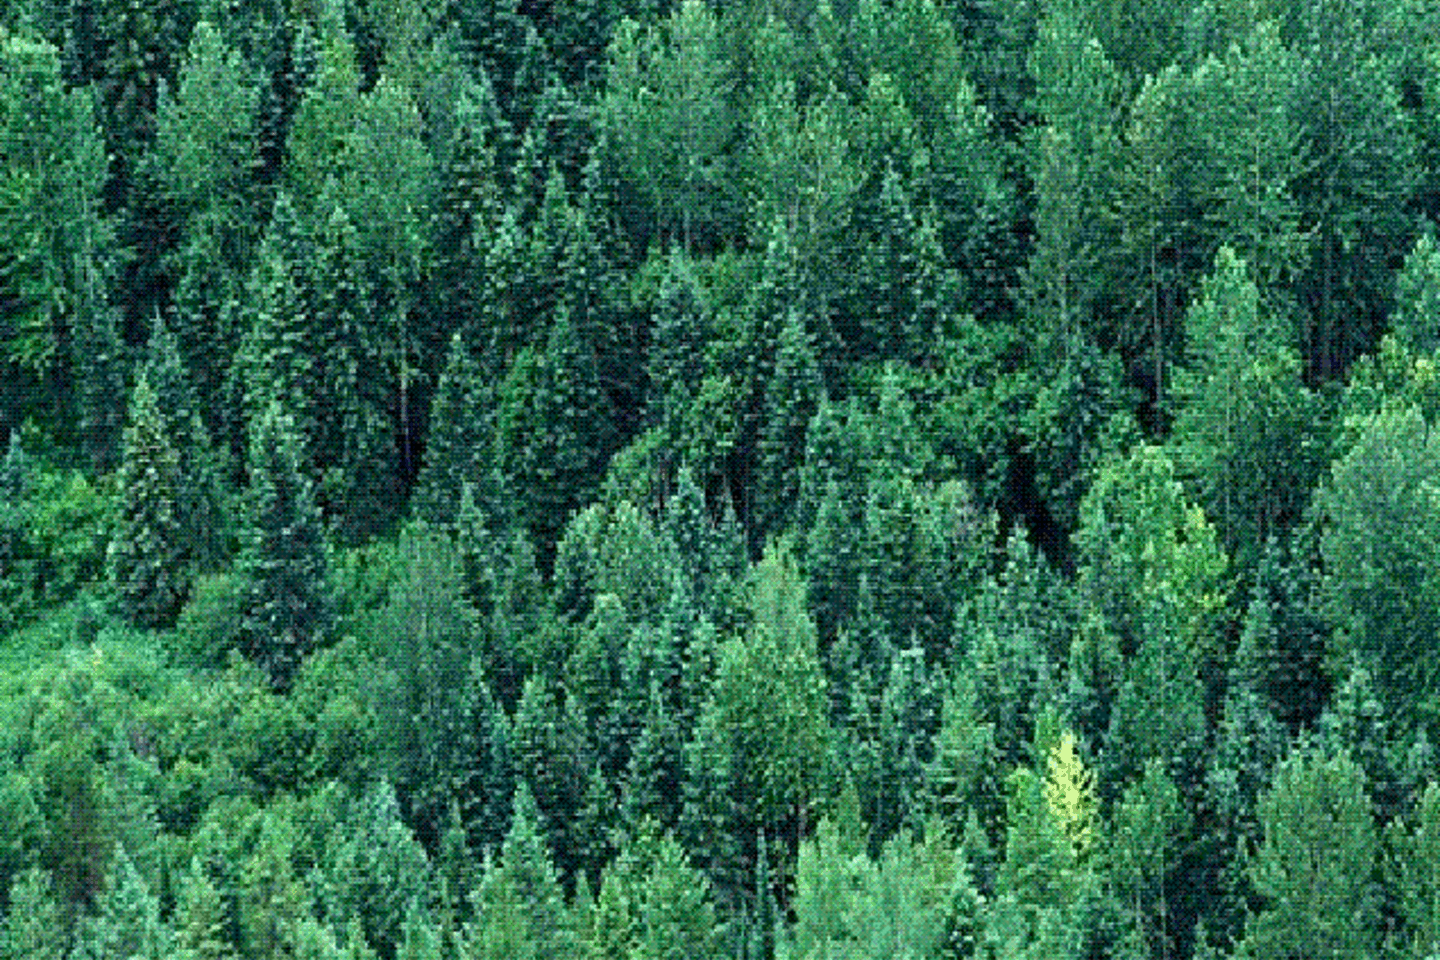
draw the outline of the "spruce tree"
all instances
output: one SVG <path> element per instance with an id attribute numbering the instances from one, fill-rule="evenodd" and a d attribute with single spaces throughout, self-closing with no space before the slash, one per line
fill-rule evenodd
<path id="1" fill-rule="evenodd" d="M 302 473 L 300 443 L 293 420 L 278 403 L 270 403 L 253 426 L 250 457 L 250 478 L 239 568 L 250 584 L 243 627 L 243 652 L 263 669 L 274 688 L 287 690 L 304 656 L 328 636 L 334 622 L 334 607 L 329 579 L 327 550 L 309 479 Z"/>
<path id="2" fill-rule="evenodd" d="M 133 391 L 125 439 L 125 454 L 121 472 L 121 523 L 109 550 L 109 565 L 122 615 L 137 626 L 161 629 L 172 624 L 187 596 L 192 569 L 182 510 L 180 461 L 148 378 L 142 373 Z"/>

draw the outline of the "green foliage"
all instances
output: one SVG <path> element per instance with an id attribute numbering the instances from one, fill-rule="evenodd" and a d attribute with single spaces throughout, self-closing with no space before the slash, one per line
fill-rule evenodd
<path id="1" fill-rule="evenodd" d="M 1332 654 L 1340 663 L 1353 651 L 1369 662 L 1406 721 L 1429 716 L 1433 705 L 1423 691 L 1430 688 L 1434 664 L 1415 638 L 1426 634 L 1434 606 L 1431 602 L 1435 514 L 1431 480 L 1437 469 L 1436 446 L 1419 411 L 1414 407 L 1375 414 L 1356 424 L 1358 436 L 1351 450 L 1335 462 L 1316 499 L 1327 520 L 1320 544 L 1326 563 L 1324 591 L 1332 620 L 1339 629 Z"/>
<path id="2" fill-rule="evenodd" d="M 1182 471 L 1196 481 L 1202 504 L 1218 526 L 1225 546 L 1243 569 L 1253 565 L 1263 544 L 1298 521 L 1320 470 L 1317 430 L 1319 399 L 1303 384 L 1300 358 L 1288 347 L 1286 336 L 1260 306 L 1258 287 L 1248 279 L 1246 265 L 1227 247 L 1220 248 L 1213 275 L 1203 283 L 1200 297 L 1186 315 L 1186 332 L 1191 354 L 1191 366 L 1176 373 L 1176 393 L 1181 402 L 1171 439 Z"/>
<path id="3" fill-rule="evenodd" d="M 142 374 L 134 389 L 126 432 L 120 480 L 122 492 L 119 521 L 109 549 L 109 563 L 122 614 L 135 625 L 152 629 L 171 626 L 185 601 L 189 585 L 188 552 L 180 518 L 181 463 L 162 418 L 154 389 Z"/>
<path id="4" fill-rule="evenodd" d="M 668 18 L 658 25 L 643 25 L 627 19 L 617 24 L 607 52 L 605 94 L 598 117 L 610 145 L 640 191 L 646 196 L 662 229 L 690 249 L 698 231 L 719 232 L 726 227 L 729 147 L 735 122 L 730 96 L 732 79 L 715 13 L 703 3 L 689 0 L 674 6 Z"/>
<path id="5" fill-rule="evenodd" d="M 1379 847 L 1362 769 L 1344 753 L 1332 754 L 1301 748 L 1279 767 L 1269 790 L 1259 798 L 1257 809 L 1265 837 L 1253 856 L 1250 874 L 1264 906 L 1247 924 L 1244 945 L 1247 955 L 1262 957 L 1327 954 L 1338 957 L 1372 956 L 1376 941 L 1372 879 Z"/>
<path id="6" fill-rule="evenodd" d="M 8 895 L 8 910 L 4 924 L 0 931 L 0 955 L 9 960 L 53 960 L 63 955 L 65 944 L 59 909 L 51 893 L 49 877 L 42 870 L 33 867 L 16 877 Z"/>
<path id="7" fill-rule="evenodd" d="M 277 690 L 287 690 L 303 657 L 327 635 L 333 624 L 334 610 L 328 567 L 328 556 L 309 480 L 301 473 L 299 442 L 292 418 L 273 402 L 255 426 L 251 448 L 251 479 L 239 570 L 249 583 L 241 650 L 264 670 Z"/>

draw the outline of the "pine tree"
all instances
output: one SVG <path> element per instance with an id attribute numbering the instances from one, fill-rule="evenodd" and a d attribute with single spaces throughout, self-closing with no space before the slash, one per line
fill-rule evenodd
<path id="1" fill-rule="evenodd" d="M 805 447 L 805 433 L 820 398 L 822 389 L 812 343 L 802 318 L 791 310 L 784 318 L 775 347 L 774 370 L 765 385 L 765 410 L 758 440 L 756 477 L 754 481 L 752 539 L 778 533 L 786 528 L 789 511 L 798 493 L 800 465 Z"/>
<path id="2" fill-rule="evenodd" d="M 1249 874 L 1265 906 L 1247 921 L 1244 948 L 1248 954 L 1260 958 L 1299 956 L 1366 957 L 1374 954 L 1377 944 L 1372 882 L 1377 852 L 1376 831 L 1362 769 L 1346 755 L 1322 752 L 1312 748 L 1298 750 L 1278 768 L 1270 789 L 1259 798 L 1258 813 L 1265 836 L 1252 861 Z"/>
<path id="3" fill-rule="evenodd" d="M 193 858 L 182 877 L 174 918 L 176 955 L 189 960 L 228 960 L 235 955 L 233 946 L 229 943 L 227 911 L 220 892 L 207 874 L 198 858 Z"/>
<path id="4" fill-rule="evenodd" d="M 394 428 L 388 410 L 395 386 L 384 356 L 381 331 L 359 233 L 340 201 L 333 181 L 327 183 L 316 204 L 326 217 L 315 238 L 315 257 L 308 283 L 313 292 L 314 328 L 323 338 L 318 360 L 324 384 L 316 392 L 317 424 L 310 456 L 322 481 L 322 505 L 341 542 L 355 544 L 388 528 L 400 510 Z"/>
<path id="5" fill-rule="evenodd" d="M 1320 544 L 1325 563 L 1323 595 L 1330 618 L 1343 632 L 1339 637 L 1380 682 L 1401 730 L 1429 712 L 1437 662 L 1420 638 L 1430 635 L 1434 612 L 1434 555 L 1440 547 L 1439 506 L 1428 492 L 1440 466 L 1440 445 L 1418 410 L 1413 407 L 1387 411 L 1361 419 L 1355 426 L 1358 436 L 1352 448 L 1332 464 L 1331 474 L 1317 494 L 1317 504 L 1327 517 Z"/>
<path id="6" fill-rule="evenodd" d="M 5 457 L 0 463 L 0 631 L 8 631 L 30 617 L 33 602 L 34 576 L 30 528 L 34 507 L 31 501 L 35 477 L 35 464 L 23 447 L 19 432 L 13 429 L 10 433 Z"/>
<path id="7" fill-rule="evenodd" d="M 1391 318 L 1391 332 L 1404 346 L 1417 355 L 1434 354 L 1440 347 L 1440 252 L 1437 248 L 1433 230 L 1426 230 L 1417 239 L 1396 280 L 1395 309 Z"/>
<path id="8" fill-rule="evenodd" d="M 172 625 L 189 591 L 189 578 L 193 575 L 185 529 L 178 512 L 182 508 L 180 460 L 160 411 L 154 389 L 142 373 L 133 392 L 125 442 L 125 456 L 121 471 L 122 490 L 121 523 L 109 551 L 110 576 L 116 584 L 120 608 L 126 619 L 144 628 L 163 628 Z"/>
<path id="9" fill-rule="evenodd" d="M 64 955 L 65 938 L 60 909 L 53 896 L 49 877 L 44 871 L 33 867 L 16 877 L 8 893 L 8 907 L 4 923 L 0 928 L 0 955 L 9 960 L 56 960 Z"/>
<path id="10" fill-rule="evenodd" d="M 162 960 L 169 955 L 170 932 L 161 922 L 159 900 L 137 871 L 123 847 L 118 847 L 110 870 L 105 893 L 100 899 L 96 916 L 84 919 L 80 924 L 76 936 L 75 952 L 82 956 L 140 958 L 144 960 Z"/>
<path id="11" fill-rule="evenodd" d="M 327 637 L 334 620 L 326 547 L 309 479 L 303 475 L 295 423 L 277 402 L 269 404 L 253 427 L 250 460 L 251 478 L 239 566 L 250 585 L 244 620 L 244 652 L 264 670 L 274 688 L 287 690 L 304 656 Z"/>
<path id="12" fill-rule="evenodd" d="M 462 489 L 466 484 L 478 485 L 490 464 L 487 452 L 493 439 L 493 395 L 470 348 L 457 331 L 452 337 L 446 362 L 431 404 L 430 425 L 426 439 L 425 463 L 417 482 L 412 509 L 415 515 L 433 524 L 447 524 L 455 520 Z"/>
<path id="13" fill-rule="evenodd" d="M 198 573 L 216 569 L 223 559 L 229 524 L 224 512 L 227 496 L 222 477 L 222 465 L 200 413 L 201 402 L 181 355 L 178 340 L 158 314 L 152 327 L 144 375 L 152 387 L 166 434 L 173 439 L 181 482 L 178 489 L 175 512 L 182 525 L 186 556 Z"/>

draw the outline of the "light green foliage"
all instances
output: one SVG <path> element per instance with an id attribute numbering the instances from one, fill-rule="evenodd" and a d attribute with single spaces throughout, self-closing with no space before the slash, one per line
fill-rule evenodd
<path id="1" fill-rule="evenodd" d="M 1259 798 L 1257 809 L 1265 836 L 1251 861 L 1250 876 L 1265 906 L 1247 922 L 1244 945 L 1247 955 L 1259 958 L 1302 956 L 1365 957 L 1374 955 L 1377 940 L 1372 886 L 1377 852 L 1376 829 L 1361 768 L 1344 753 L 1329 754 L 1302 747 L 1277 769 L 1271 788 Z"/>
<path id="2" fill-rule="evenodd" d="M 978 905 L 967 868 L 938 829 L 922 841 L 904 831 L 885 843 L 877 859 L 845 850 L 835 823 L 822 819 L 814 836 L 800 845 L 793 905 L 797 921 L 777 943 L 777 956 L 786 960 L 838 960 L 842 958 L 925 958 L 951 955 L 950 950 L 972 946 L 974 911 Z"/>
<path id="3" fill-rule="evenodd" d="M 1081 505 L 1081 528 L 1074 534 L 1079 564 L 1077 583 L 1078 599 L 1105 618 L 1106 625 L 1120 637 L 1123 651 L 1133 652 L 1150 630 L 1161 626 L 1152 620 L 1153 610 L 1165 610 L 1171 642 L 1196 660 L 1215 653 L 1214 618 L 1225 602 L 1226 557 L 1203 510 L 1187 502 L 1170 458 L 1160 448 L 1141 444 L 1125 459 L 1113 461 L 1101 474 Z"/>
<path id="4" fill-rule="evenodd" d="M 690 865 L 682 847 L 671 834 L 661 835 L 655 823 L 647 820 L 638 826 L 638 832 L 624 843 L 616 859 L 604 872 L 599 897 L 592 909 L 590 933 L 584 946 L 586 957 L 612 957 L 621 960 L 664 960 L 715 955 L 720 945 L 720 930 L 710 898 L 707 880 Z"/>

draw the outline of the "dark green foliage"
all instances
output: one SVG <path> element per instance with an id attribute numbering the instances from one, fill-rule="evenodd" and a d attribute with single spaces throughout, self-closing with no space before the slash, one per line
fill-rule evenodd
<path id="1" fill-rule="evenodd" d="M 254 428 L 251 444 L 250 483 L 238 570 L 250 581 L 243 630 L 242 651 L 265 671 L 275 689 L 287 689 L 303 657 L 329 634 L 334 618 L 327 553 L 309 479 L 302 473 L 298 439 L 293 419 L 275 402 L 264 410 Z"/>
<path id="2" fill-rule="evenodd" d="M 1436 584 L 1437 264 L 1440 20 L 1427 0 L 738 0 L 256 0 L 0 0 L 0 605 L 0 955 L 302 960 L 985 958 L 1426 957 L 1435 952 Z"/>

